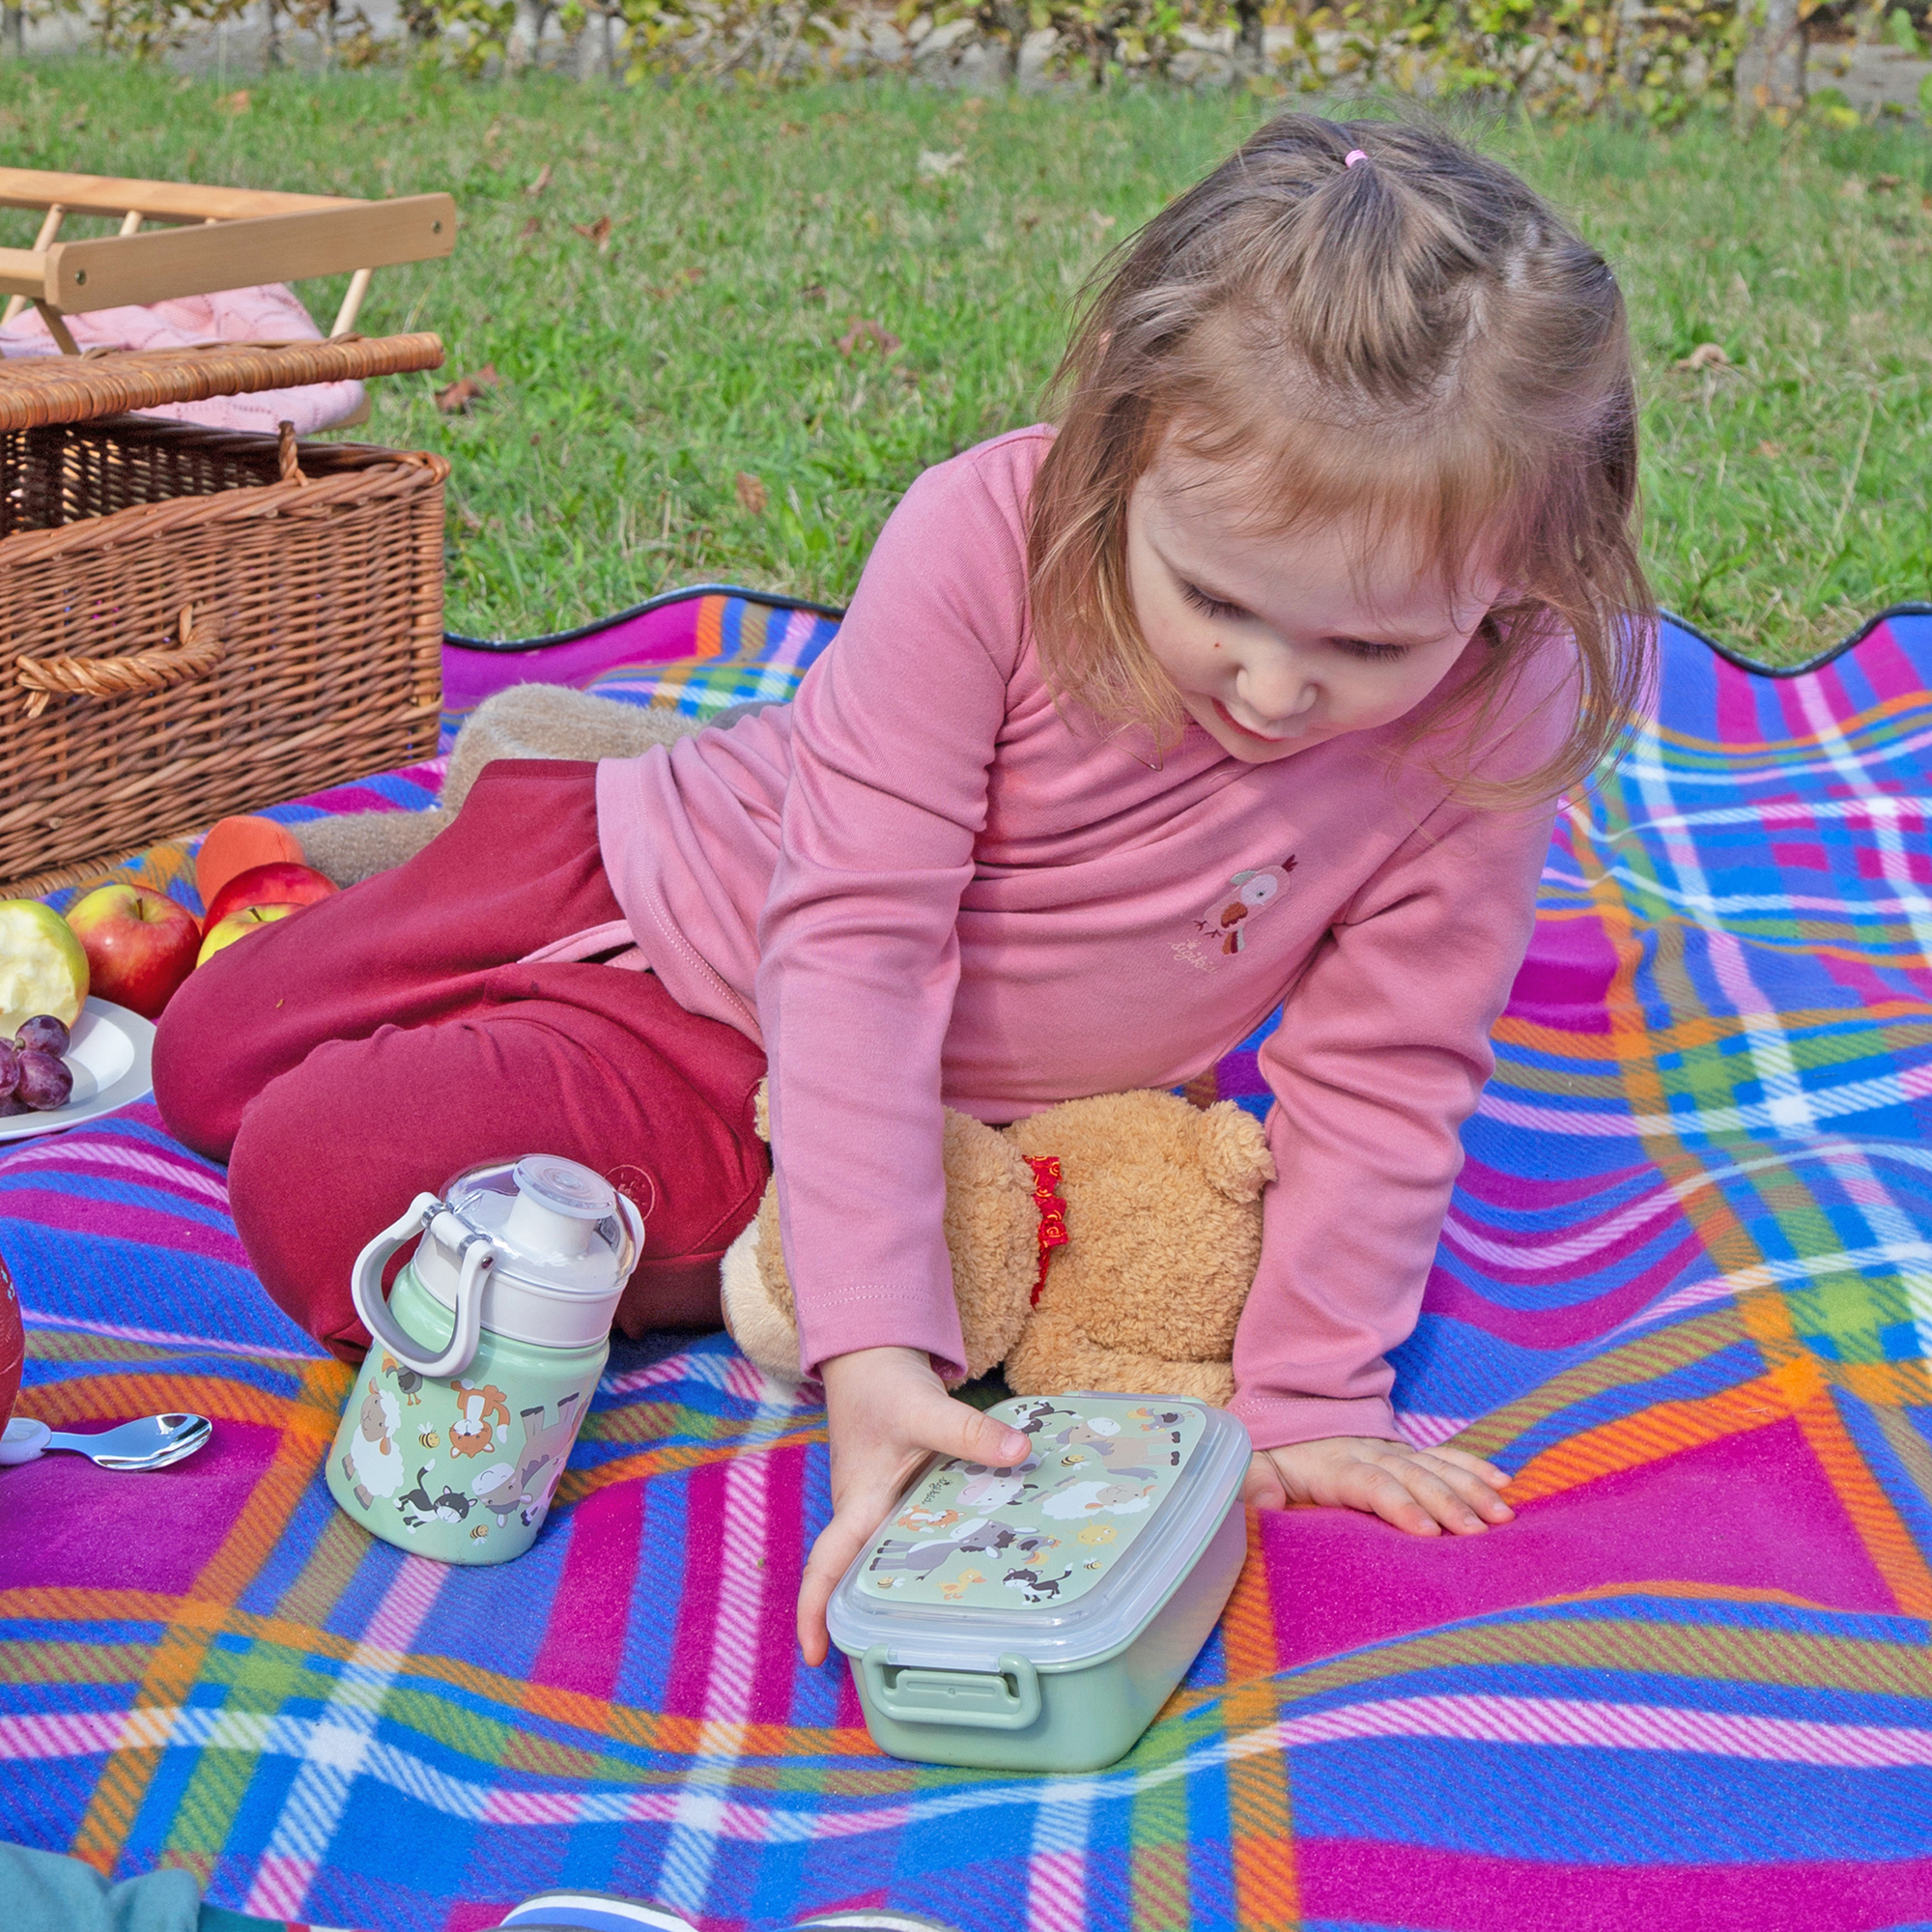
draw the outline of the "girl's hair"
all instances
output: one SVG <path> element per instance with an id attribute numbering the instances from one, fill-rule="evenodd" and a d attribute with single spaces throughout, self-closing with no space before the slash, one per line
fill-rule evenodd
<path id="1" fill-rule="evenodd" d="M 1055 382 L 1065 408 L 1029 502 L 1029 573 L 1034 632 L 1049 682 L 1113 724 L 1145 724 L 1164 740 L 1185 724 L 1178 696 L 1143 641 L 1129 593 L 1125 537 L 1130 494 L 1166 447 L 1233 470 L 1252 491 L 1254 526 L 1276 533 L 1339 516 L 1360 519 L 1368 537 L 1405 541 L 1455 589 L 1473 567 L 1495 572 L 1512 588 L 1484 622 L 1488 649 L 1453 699 L 1417 707 L 1409 742 L 1458 717 L 1472 747 L 1503 702 L 1534 645 L 1559 629 L 1575 636 L 1577 723 L 1549 764 L 1510 786 L 1485 786 L 1459 773 L 1458 787 L 1500 804 L 1548 797 L 1587 775 L 1611 749 L 1647 691 L 1657 619 L 1634 542 L 1638 426 L 1623 299 L 1605 262 L 1516 176 L 1442 133 L 1412 126 L 1282 115 L 1126 243 L 1087 307 Z"/>

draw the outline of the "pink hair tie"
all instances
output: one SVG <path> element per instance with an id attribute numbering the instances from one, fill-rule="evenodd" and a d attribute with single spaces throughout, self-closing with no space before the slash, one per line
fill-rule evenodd
<path id="1" fill-rule="evenodd" d="M 1369 158 L 1364 150 L 1357 149 L 1350 152 L 1345 157 L 1345 168 L 1352 166 Z"/>

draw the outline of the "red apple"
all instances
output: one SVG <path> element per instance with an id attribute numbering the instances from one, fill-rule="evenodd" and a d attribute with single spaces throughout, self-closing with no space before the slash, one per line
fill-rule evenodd
<path id="1" fill-rule="evenodd" d="M 215 953 L 261 926 L 291 916 L 301 909 L 298 904 L 285 903 L 248 906 L 230 913 L 223 919 L 210 925 L 201 943 L 194 965 L 204 964 Z"/>
<path id="2" fill-rule="evenodd" d="M 333 882 L 306 866 L 283 861 L 254 866 L 232 878 L 219 888 L 207 909 L 202 930 L 211 932 L 230 915 L 248 906 L 285 904 L 294 907 L 308 904 L 338 892 Z"/>
<path id="3" fill-rule="evenodd" d="M 172 995 L 195 965 L 200 940 L 199 925 L 187 909 L 163 893 L 129 883 L 115 883 L 97 888 L 67 912 L 67 921 L 88 957 L 92 992 L 152 1019 L 157 1018 Z"/>

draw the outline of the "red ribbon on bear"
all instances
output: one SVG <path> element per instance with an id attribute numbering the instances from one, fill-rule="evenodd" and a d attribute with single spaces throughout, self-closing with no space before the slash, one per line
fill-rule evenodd
<path id="1" fill-rule="evenodd" d="M 1031 1294 L 1031 1304 L 1037 1307 L 1045 1283 L 1052 1251 L 1069 1240 L 1066 1223 L 1066 1205 L 1058 1192 L 1062 1179 L 1061 1161 L 1054 1156 L 1026 1156 L 1027 1162 L 1035 1176 L 1034 1199 L 1038 1210 L 1038 1273 Z"/>

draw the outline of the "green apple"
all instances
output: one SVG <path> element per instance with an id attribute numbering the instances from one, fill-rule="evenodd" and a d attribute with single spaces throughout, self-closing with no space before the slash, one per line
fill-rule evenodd
<path id="1" fill-rule="evenodd" d="M 90 988 L 90 967 L 79 941 L 59 913 L 35 899 L 0 900 L 0 1037 L 10 1040 L 24 1021 L 39 1014 L 51 1014 L 71 1029 L 77 1021 Z"/>
<path id="2" fill-rule="evenodd" d="M 277 922 L 302 909 L 294 902 L 248 906 L 232 912 L 210 926 L 202 941 L 195 965 L 203 965 L 217 952 L 265 924 Z"/>

